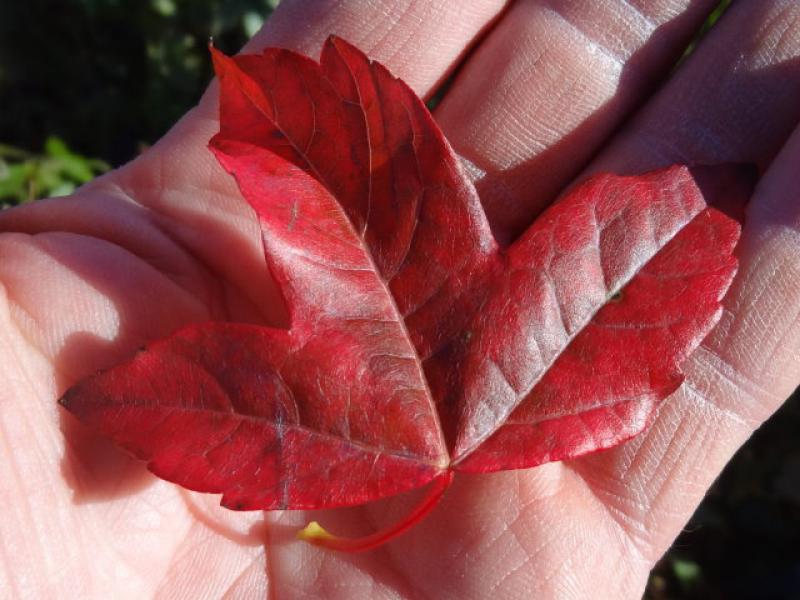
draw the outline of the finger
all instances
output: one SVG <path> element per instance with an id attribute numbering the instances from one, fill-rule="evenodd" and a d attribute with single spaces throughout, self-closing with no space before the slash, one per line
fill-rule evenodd
<path id="1" fill-rule="evenodd" d="M 209 315 L 203 303 L 160 272 L 120 247 L 91 237 L 53 231 L 35 236 L 16 234 L 0 236 L 0 278 L 6 292 L 10 315 L 20 336 L 55 367 L 57 389 L 62 392 L 65 385 L 102 367 L 107 367 L 125 358 L 116 341 L 122 337 L 139 346 L 165 330 L 172 331 L 188 321 L 208 319 Z"/>
<path id="2" fill-rule="evenodd" d="M 618 124 L 650 93 L 654 85 L 667 73 L 716 2 L 705 0 L 676 0 L 646 3 L 615 0 L 592 3 L 569 1 L 530 1 L 516 2 L 466 64 L 435 114 L 455 149 L 476 167 L 479 192 L 493 226 L 502 237 L 512 236 L 526 226 L 584 166 Z"/>
<path id="3" fill-rule="evenodd" d="M 763 172 L 786 140 L 800 118 L 800 26 L 800 5 L 791 0 L 770 0 L 762 2 L 735 3 L 693 55 L 670 82 L 635 118 L 592 165 L 591 171 L 606 170 L 633 173 L 675 163 L 751 162 L 757 164 Z"/>
<path id="4" fill-rule="evenodd" d="M 338 35 L 361 49 L 371 58 L 380 62 L 409 85 L 421 96 L 427 95 L 457 63 L 468 47 L 501 12 L 509 0 L 482 0 L 466 2 L 455 0 L 435 0 L 426 2 L 382 0 L 375 2 L 365 2 L 350 0 L 325 0 L 318 2 L 303 0 L 284 0 L 263 28 L 245 48 L 251 52 L 269 46 L 289 48 L 318 59 L 323 42 L 332 34 Z"/>
<path id="5" fill-rule="evenodd" d="M 761 181 L 751 202 L 739 252 L 741 269 L 725 300 L 726 310 L 719 325 L 684 367 L 688 382 L 663 404 L 653 426 L 646 434 L 615 451 L 577 462 L 573 465 L 642 547 L 650 548 L 654 560 L 675 537 L 725 463 L 761 422 L 768 417 L 800 382 L 800 262 L 799 209 L 800 132 L 796 132 Z M 659 97 L 655 105 L 667 111 L 671 101 L 688 125 L 676 124 L 664 132 L 664 139 L 656 142 L 654 121 L 666 125 L 656 109 L 645 111 L 601 164 L 633 169 L 648 168 L 676 160 L 708 162 L 751 159 L 765 166 L 798 118 L 796 104 L 787 100 L 800 90 L 800 72 L 796 58 L 800 55 L 800 6 L 793 2 L 741 3 L 686 68 Z M 712 102 L 723 115 L 719 118 L 703 107 Z M 650 143 L 635 141 L 636 131 L 649 136 Z M 693 117 L 689 107 L 697 104 L 700 116 Z M 705 73 L 704 91 L 695 89 Z"/>

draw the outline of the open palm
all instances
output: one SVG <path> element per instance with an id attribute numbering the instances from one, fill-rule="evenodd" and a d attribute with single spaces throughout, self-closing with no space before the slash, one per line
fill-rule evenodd
<path id="1" fill-rule="evenodd" d="M 736 3 L 691 59 L 670 76 L 670 68 L 716 1 L 710 0 L 609 1 L 432 1 L 285 0 L 250 47 L 288 46 L 315 57 L 330 32 L 351 40 L 425 96 L 460 65 L 460 71 L 435 113 L 450 142 L 466 160 L 497 233 L 508 241 L 577 176 L 599 170 L 633 173 L 673 163 L 755 162 L 764 174 L 750 207 L 740 250 L 741 270 L 728 296 L 722 321 L 685 367 L 688 383 L 663 403 L 652 428 L 626 445 L 582 459 L 521 471 L 479 476 L 459 475 L 439 507 L 416 529 L 379 550 L 360 555 L 333 554 L 293 540 L 293 531 L 312 517 L 307 513 L 236 513 L 216 507 L 217 498 L 189 492 L 150 476 L 142 465 L 86 431 L 56 406 L 55 398 L 77 379 L 121 360 L 141 345 L 190 322 L 212 318 L 278 324 L 286 319 L 263 260 L 258 228 L 249 208 L 205 147 L 217 127 L 215 89 L 158 144 L 134 162 L 89 185 L 70 198 L 46 201 L 0 214 L 0 461 L 0 593 L 24 597 L 311 597 L 334 598 L 639 597 L 655 560 L 666 550 L 730 455 L 800 382 L 800 168 L 800 101 L 800 7 L 792 0 Z M 365 507 L 313 515 L 338 533 L 361 534 L 398 519 L 415 498 L 402 496 Z"/>

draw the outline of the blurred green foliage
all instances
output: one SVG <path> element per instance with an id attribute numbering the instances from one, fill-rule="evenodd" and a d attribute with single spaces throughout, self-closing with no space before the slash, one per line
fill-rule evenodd
<path id="1" fill-rule="evenodd" d="M 110 169 L 107 162 L 97 159 L 89 159 L 70 150 L 62 139 L 55 136 L 51 136 L 45 139 L 43 153 L 36 154 L 11 146 L 0 144 L 0 207 L 28 202 L 41 197 L 51 197 L 71 194 L 77 186 L 91 181 L 95 176 Z"/>
<path id="2" fill-rule="evenodd" d="M 86 160 L 76 168 L 79 156 L 98 156 L 116 166 L 130 159 L 164 133 L 191 106 L 196 103 L 212 74 L 207 45 L 210 36 L 226 51 L 235 51 L 255 32 L 277 4 L 277 0 L 41 0 L 1 0 L 0 11 L 0 142 L 8 146 L 0 176 L 0 201 L 13 202 L 64 190 L 58 183 L 80 183 L 88 168 L 93 174 L 101 170 L 99 163 Z M 61 174 L 52 179 L 52 146 L 56 137 L 70 143 L 69 160 L 62 154 Z M 44 153 L 37 156 L 26 153 L 45 147 Z M 63 168 L 73 172 L 65 177 Z"/>
<path id="3" fill-rule="evenodd" d="M 719 20 L 732 4 L 733 0 L 720 0 L 716 8 L 711 12 L 701 28 L 695 35 L 693 39 L 687 47 L 680 61 L 676 65 L 677 69 L 687 57 L 693 53 L 699 43 L 706 34 Z"/>

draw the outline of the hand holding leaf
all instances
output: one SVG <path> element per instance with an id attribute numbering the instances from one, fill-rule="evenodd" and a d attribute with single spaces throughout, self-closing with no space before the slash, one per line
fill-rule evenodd
<path id="1" fill-rule="evenodd" d="M 493 229 L 503 241 L 526 225 L 583 171 L 640 174 L 672 164 L 756 163 L 763 177 L 752 200 L 737 256 L 741 263 L 718 326 L 682 365 L 686 382 L 655 411 L 652 425 L 629 442 L 582 458 L 492 474 L 459 473 L 431 517 L 388 545 L 357 556 L 322 551 L 294 540 L 295 529 L 314 517 L 336 532 L 362 536 L 404 519 L 423 490 L 361 506 L 317 513 L 220 511 L 215 498 L 149 477 L 143 466 L 94 436 L 54 402 L 68 386 L 94 372 L 128 360 L 137 349 L 188 325 L 213 320 L 290 327 L 270 289 L 258 228 L 237 187 L 206 149 L 207 141 L 219 130 L 216 88 L 172 132 L 133 163 L 89 184 L 73 196 L 0 213 L 0 378 L 0 438 L 8 446 L 0 465 L 0 494 L 4 499 L 0 587 L 41 597 L 67 595 L 84 597 L 250 595 L 285 597 L 553 597 L 574 596 L 641 597 L 649 573 L 733 453 L 797 386 L 798 297 L 796 188 L 800 137 L 789 138 L 798 118 L 798 8 L 791 2 L 736 3 L 681 68 L 671 69 L 714 2 L 596 3 L 591 10 L 578 10 L 578 3 L 513 2 L 504 13 L 496 1 L 407 3 L 315 2 L 285 0 L 249 50 L 282 45 L 314 57 L 331 31 L 351 39 L 426 97 L 458 65 L 458 76 L 434 114 L 455 150 L 468 159 Z"/>
<path id="2" fill-rule="evenodd" d="M 496 471 L 574 457 L 619 443 L 644 429 L 656 404 L 682 383 L 679 366 L 719 319 L 721 299 L 736 270 L 731 253 L 739 234 L 739 224 L 707 205 L 688 168 L 676 167 L 637 177 L 595 176 L 543 214 L 509 249 L 496 245 L 474 188 L 426 108 L 407 86 L 341 39 L 330 38 L 318 64 L 291 51 L 275 49 L 231 59 L 212 49 L 221 82 L 221 127 L 211 146 L 259 217 L 268 264 L 285 297 L 291 321 L 288 330 L 218 322 L 193 325 L 141 352 L 133 361 L 93 377 L 71 389 L 62 402 L 69 410 L 146 461 L 155 474 L 194 490 L 223 493 L 222 505 L 236 509 L 323 508 L 359 504 L 442 480 L 434 489 L 437 498 L 456 471 Z M 363 543 L 340 543 L 326 535 L 311 536 L 320 544 L 355 549 L 370 547 L 408 526 L 406 521 Z"/>

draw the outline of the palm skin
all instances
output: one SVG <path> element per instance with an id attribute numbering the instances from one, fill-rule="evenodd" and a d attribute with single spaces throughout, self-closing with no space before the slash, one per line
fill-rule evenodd
<path id="1" fill-rule="evenodd" d="M 83 429 L 57 407 L 55 400 L 69 384 L 188 322 L 219 318 L 276 324 L 286 320 L 262 258 L 257 226 L 231 179 L 215 163 L 205 144 L 217 128 L 215 89 L 160 142 L 138 160 L 81 189 L 77 195 L 0 213 L 0 438 L 5 446 L 0 464 L 0 590 L 12 597 L 462 598 L 633 598 L 641 595 L 649 570 L 670 544 L 728 458 L 800 382 L 800 194 L 800 132 L 791 135 L 800 118 L 800 9 L 792 0 L 737 3 L 693 57 L 656 93 L 652 92 L 715 1 L 665 0 L 659 2 L 479 1 L 379 2 L 286 0 L 250 46 L 285 45 L 315 56 L 329 32 L 345 37 L 382 62 L 424 96 L 474 47 L 435 115 L 456 149 L 468 161 L 499 237 L 509 239 L 576 177 L 597 170 L 636 172 L 676 162 L 754 161 L 764 174 L 750 206 L 740 249 L 741 267 L 720 325 L 686 365 L 687 384 L 665 401 L 649 431 L 618 448 L 571 462 L 481 476 L 459 475 L 439 507 L 421 525 L 383 548 L 357 556 L 327 552 L 293 540 L 293 531 L 312 517 L 345 534 L 367 533 L 402 516 L 414 497 L 391 498 L 371 506 L 323 513 L 236 513 L 216 507 L 217 498 L 189 492 L 150 476 L 143 466 Z"/>

